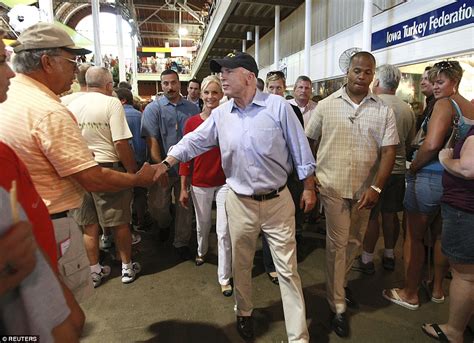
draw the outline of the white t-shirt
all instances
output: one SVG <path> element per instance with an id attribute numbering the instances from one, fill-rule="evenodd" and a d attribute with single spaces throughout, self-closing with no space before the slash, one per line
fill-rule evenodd
<path id="1" fill-rule="evenodd" d="M 132 138 L 132 134 L 128 126 L 124 110 L 122 104 L 117 98 L 96 92 L 90 92 L 74 100 L 69 104 L 68 108 L 75 116 L 77 120 L 83 136 L 87 143 L 89 148 L 94 154 L 95 160 L 100 163 L 114 162 L 118 162 L 119 158 L 114 145 L 115 141 Z"/>
<path id="2" fill-rule="evenodd" d="M 73 101 L 79 97 L 88 93 L 80 91 L 78 92 L 74 92 L 70 94 L 63 96 L 60 99 L 62 104 L 66 106 L 67 106 Z"/>

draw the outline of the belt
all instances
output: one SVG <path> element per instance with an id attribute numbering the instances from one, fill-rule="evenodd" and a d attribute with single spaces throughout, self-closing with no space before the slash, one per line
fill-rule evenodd
<path id="1" fill-rule="evenodd" d="M 101 167 L 112 168 L 124 168 L 122 162 L 107 162 L 103 163 L 98 163 Z"/>
<path id="2" fill-rule="evenodd" d="M 265 194 L 242 195 L 238 194 L 237 193 L 238 196 L 247 197 L 257 201 L 262 201 L 269 200 L 274 198 L 279 197 L 279 193 L 286 187 L 286 184 L 284 184 L 284 185 L 277 189 Z"/>
<path id="3" fill-rule="evenodd" d="M 68 217 L 68 211 L 65 211 L 61 212 L 53 214 L 50 215 L 51 220 L 52 220 Z"/>

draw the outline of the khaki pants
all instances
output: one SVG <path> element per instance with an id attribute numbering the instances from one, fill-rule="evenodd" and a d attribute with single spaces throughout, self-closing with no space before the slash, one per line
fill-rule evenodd
<path id="1" fill-rule="evenodd" d="M 237 316 L 250 316 L 253 311 L 251 274 L 258 236 L 261 230 L 267 238 L 278 276 L 283 305 L 286 328 L 289 342 L 309 342 L 309 336 L 306 323 L 305 307 L 300 278 L 297 271 L 295 231 L 294 207 L 290 192 L 285 188 L 277 198 L 259 202 L 247 197 L 238 196 L 230 189 L 226 199 L 226 204 L 232 248 L 232 268 L 234 276 L 234 288 L 237 307 Z"/>
<path id="2" fill-rule="evenodd" d="M 171 200 L 172 191 L 173 191 L 175 200 L 176 212 L 174 220 L 175 234 L 173 245 L 177 248 L 190 245 L 189 244 L 192 232 L 192 213 L 193 209 L 191 203 L 188 209 L 181 206 L 178 201 L 180 194 L 180 181 L 179 176 L 170 176 L 168 186 L 163 187 L 155 183 L 149 190 L 148 203 L 149 212 L 157 223 L 158 227 L 161 229 L 169 227 L 173 220 L 172 216 L 170 212 Z"/>
<path id="3" fill-rule="evenodd" d="M 342 313 L 346 311 L 345 292 L 344 287 L 347 287 L 347 275 L 351 268 L 355 258 L 360 252 L 370 214 L 370 210 L 365 209 L 357 210 L 357 200 L 347 199 L 331 196 L 321 195 L 321 200 L 325 210 L 327 235 L 326 242 L 326 259 L 327 299 L 332 311 L 336 313 Z"/>
<path id="4" fill-rule="evenodd" d="M 63 218 L 52 220 L 54 228 L 55 236 L 58 247 L 58 266 L 60 275 L 62 280 L 71 291 L 78 302 L 82 301 L 92 294 L 93 288 L 90 273 L 89 260 L 86 253 L 83 241 L 83 236 L 81 231 L 71 216 Z"/>

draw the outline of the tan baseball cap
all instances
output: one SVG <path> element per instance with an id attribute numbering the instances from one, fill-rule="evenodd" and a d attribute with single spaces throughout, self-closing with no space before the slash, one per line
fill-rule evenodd
<path id="1" fill-rule="evenodd" d="M 27 50 L 61 48 L 75 55 L 83 55 L 91 53 L 91 51 L 77 46 L 67 32 L 61 28 L 51 23 L 41 22 L 30 27 L 21 33 L 16 42 L 11 45 L 16 53 Z"/>

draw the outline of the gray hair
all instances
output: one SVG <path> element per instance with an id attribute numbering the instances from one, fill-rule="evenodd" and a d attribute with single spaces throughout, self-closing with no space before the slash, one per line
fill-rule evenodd
<path id="1" fill-rule="evenodd" d="M 38 70 L 42 68 L 41 59 L 42 55 L 55 56 L 61 56 L 61 48 L 51 48 L 49 49 L 40 49 L 26 50 L 19 52 L 14 55 L 12 63 L 14 71 L 19 73 L 28 74 Z"/>
<path id="2" fill-rule="evenodd" d="M 380 84 L 378 85 L 382 88 L 390 90 L 396 90 L 398 87 L 401 78 L 401 74 L 400 70 L 396 67 L 388 64 L 384 64 L 376 68 L 376 79 L 378 79 Z"/>
<path id="3" fill-rule="evenodd" d="M 103 67 L 95 66 L 91 66 L 87 71 L 85 77 L 86 83 L 88 87 L 93 87 L 100 88 L 105 87 L 108 83 L 112 81 L 112 76 L 110 72 L 107 68 Z"/>

